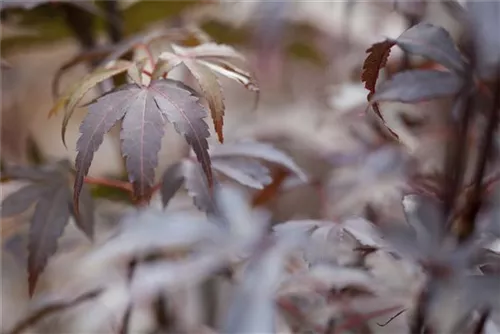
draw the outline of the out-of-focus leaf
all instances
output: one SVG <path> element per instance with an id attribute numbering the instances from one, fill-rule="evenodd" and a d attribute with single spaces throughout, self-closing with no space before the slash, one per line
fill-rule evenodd
<path id="1" fill-rule="evenodd" d="M 215 158 L 234 157 L 243 157 L 259 159 L 282 166 L 294 173 L 304 181 L 308 179 L 304 172 L 296 164 L 290 157 L 283 152 L 275 148 L 269 144 L 252 141 L 242 141 L 239 142 L 215 146 L 210 152 L 211 157 Z"/>
<path id="2" fill-rule="evenodd" d="M 115 75 L 119 74 L 128 70 L 134 63 L 127 61 L 117 61 L 116 63 L 109 67 L 100 68 L 85 76 L 82 80 L 78 82 L 59 99 L 49 113 L 49 117 L 57 114 L 62 109 L 64 109 L 64 115 L 61 135 L 64 145 L 65 143 L 65 134 L 68 122 L 78 104 L 87 92 L 98 83 L 110 78 Z"/>
<path id="3" fill-rule="evenodd" d="M 296 246 L 299 239 L 293 238 L 287 239 L 281 239 L 278 243 L 260 251 L 250 259 L 243 276 L 243 280 L 237 290 L 228 308 L 229 311 L 223 325 L 222 332 L 227 333 L 271 333 L 275 332 L 275 314 L 276 310 L 275 299 L 276 290 L 280 281 L 288 253 Z"/>
<path id="4" fill-rule="evenodd" d="M 92 1 L 70 0 L 2 0 L 1 4 L 0 9 L 21 8 L 26 10 L 30 10 L 40 5 L 48 3 L 50 4 L 55 3 L 68 3 L 96 15 L 102 15 L 101 10 Z"/>
<path id="5" fill-rule="evenodd" d="M 71 175 L 70 165 L 65 160 L 51 165 L 43 166 L 39 168 L 23 167 L 15 168 L 11 165 L 7 169 L 8 176 L 34 182 L 6 198 L 2 204 L 2 217 L 18 214 L 27 209 L 36 202 L 35 210 L 31 218 L 28 245 L 28 253 L 29 294 L 33 294 L 39 275 L 43 272 L 48 260 L 57 251 L 57 240 L 62 234 L 71 215 L 75 218 L 77 226 L 88 236 L 92 239 L 94 221 L 93 203 L 90 194 L 86 192 L 82 199 L 83 215 L 76 215 L 71 203 L 71 189 L 69 185 L 69 179 Z"/>
<path id="6" fill-rule="evenodd" d="M 487 79 L 494 78 L 497 72 L 495 69 L 500 65 L 500 37 L 497 32 L 500 31 L 500 2 L 494 0 L 476 1 L 470 0 L 466 2 L 466 7 L 468 11 L 472 25 L 472 30 L 475 37 L 476 48 L 478 57 L 478 71 L 482 77 Z"/>
<path id="7" fill-rule="evenodd" d="M 213 196 L 213 188 L 210 188 L 207 180 L 206 176 L 198 165 L 192 162 L 185 162 L 184 172 L 185 171 L 184 178 L 185 176 L 185 187 L 188 192 L 188 195 L 193 198 L 194 203 L 197 208 L 208 213 L 216 213 L 216 208 Z"/>
<path id="8" fill-rule="evenodd" d="M 68 187 L 63 186 L 61 187 L 54 187 L 52 196 L 44 196 L 38 201 L 31 221 L 28 248 L 29 254 L 28 258 L 29 290 L 30 295 L 33 294 L 39 276 L 44 269 L 48 260 L 57 251 L 57 241 L 62 234 L 68 222 L 70 215 L 70 208 L 67 201 L 70 196 L 70 191 Z"/>
<path id="9" fill-rule="evenodd" d="M 373 102 L 386 101 L 398 101 L 406 103 L 412 103 L 419 102 L 431 99 L 444 97 L 453 95 L 458 93 L 464 83 L 458 76 L 450 72 L 437 71 L 433 70 L 411 70 L 397 73 L 389 80 L 381 84 L 371 101 Z"/>
<path id="10" fill-rule="evenodd" d="M 165 290 L 171 292 L 181 289 L 192 288 L 201 283 L 225 264 L 227 255 L 222 251 L 217 252 L 211 252 L 204 254 L 197 255 L 185 261 L 175 262 L 158 263 L 143 265 L 138 268 L 131 286 L 131 293 L 135 300 L 146 300 L 151 299 L 160 292 Z"/>
<path id="11" fill-rule="evenodd" d="M 184 252 L 200 242 L 220 242 L 221 238 L 225 236 L 220 228 L 195 215 L 186 213 L 170 213 L 149 209 L 145 209 L 126 215 L 122 222 L 122 226 L 119 233 L 86 258 L 85 263 L 90 266 L 106 266 L 110 264 L 127 265 L 132 258 L 147 255 L 154 251 L 175 252 Z"/>
<path id="12" fill-rule="evenodd" d="M 96 49 L 83 51 L 62 65 L 57 71 L 54 76 L 52 83 L 52 93 L 54 97 L 59 97 L 59 89 L 60 81 L 62 76 L 66 71 L 83 62 L 91 60 L 100 59 L 104 57 L 110 53 L 113 47 L 108 45 L 107 46 L 103 46 Z"/>
<path id="13" fill-rule="evenodd" d="M 184 136 L 196 155 L 201 164 L 209 185 L 213 183 L 210 159 L 208 152 L 208 144 L 206 139 L 209 135 L 208 127 L 202 118 L 206 117 L 206 110 L 197 102 L 197 98 L 192 95 L 178 83 L 173 84 L 171 80 L 154 80 L 147 86 L 141 86 L 134 84 L 127 84 L 114 91 L 103 96 L 90 105 L 89 112 L 81 126 L 81 135 L 77 143 L 77 149 L 78 153 L 76 161 L 77 176 L 75 180 L 75 187 L 74 200 L 76 207 L 83 180 L 88 171 L 94 153 L 102 142 L 104 134 L 110 129 L 117 120 L 123 118 L 121 136 L 123 154 L 126 158 L 126 166 L 129 176 L 129 180 L 133 184 L 135 197 L 141 200 L 149 200 L 154 179 L 154 170 L 157 164 L 157 157 L 164 131 L 164 125 L 167 120 L 173 124 L 177 132 Z"/>
<path id="14" fill-rule="evenodd" d="M 433 60 L 458 73 L 463 73 L 465 69 L 466 64 L 448 32 L 444 28 L 438 27 L 428 23 L 420 23 L 403 32 L 398 38 L 392 41 L 405 51 L 414 55 L 422 56 Z"/>
<path id="15" fill-rule="evenodd" d="M 438 202 L 428 197 L 417 195 L 408 195 L 403 198 L 403 204 L 407 222 L 412 226 L 416 233 L 416 237 L 421 245 L 426 245 L 424 248 L 439 244 L 440 240 L 444 237 L 445 227 L 445 218 L 441 207 Z"/>
<path id="16" fill-rule="evenodd" d="M 175 163 L 170 166 L 165 172 L 162 177 L 161 193 L 163 206 L 166 207 L 171 199 L 180 188 L 184 181 L 184 165 L 181 161 L 181 163 Z"/>
<path id="17" fill-rule="evenodd" d="M 419 18 L 424 16 L 426 11 L 427 4 L 425 0 L 393 0 L 394 6 L 398 12 L 408 16 L 418 17 Z"/>
<path id="18" fill-rule="evenodd" d="M 250 205 L 250 198 L 242 192 L 233 187 L 225 186 L 216 189 L 216 201 L 218 218 L 223 220 L 229 228 L 232 241 L 237 243 L 241 247 L 242 244 L 253 245 L 263 236 L 268 222 L 264 212 L 253 209 Z"/>
<path id="19" fill-rule="evenodd" d="M 2 218 L 17 215 L 25 211 L 33 205 L 47 189 L 41 187 L 37 184 L 33 184 L 24 187 L 18 191 L 9 195 L 2 201 L 1 214 Z"/>
<path id="20" fill-rule="evenodd" d="M 216 76 L 211 71 L 215 72 L 242 83 L 247 88 L 251 90 L 257 90 L 257 87 L 250 76 L 230 61 L 236 59 L 244 60 L 243 56 L 229 46 L 212 43 L 206 43 L 201 45 L 193 47 L 183 47 L 176 45 L 172 46 L 174 53 L 170 52 L 165 52 L 160 55 L 158 64 L 155 69 L 154 73 L 154 77 L 159 77 L 165 72 L 171 70 L 182 63 L 184 64 L 196 79 L 209 105 L 216 132 L 221 143 L 223 142 L 223 119 L 225 108 L 221 88 Z"/>
<path id="21" fill-rule="evenodd" d="M 94 299 L 100 296 L 103 291 L 102 289 L 96 289 L 84 293 L 79 295 L 78 296 L 68 300 L 57 300 L 48 302 L 43 304 L 36 309 L 27 316 L 18 321 L 16 325 L 11 329 L 10 328 L 9 334 L 19 334 L 23 333 L 38 322 L 49 316 L 56 314 L 56 313 L 64 311 L 79 305 L 83 303 Z"/>
<path id="22" fill-rule="evenodd" d="M 238 182 L 246 186 L 256 189 L 263 189 L 265 185 L 267 185 L 272 182 L 269 169 L 263 165 L 258 161 L 239 158 L 241 159 L 213 159 L 212 164 L 213 169 Z"/>

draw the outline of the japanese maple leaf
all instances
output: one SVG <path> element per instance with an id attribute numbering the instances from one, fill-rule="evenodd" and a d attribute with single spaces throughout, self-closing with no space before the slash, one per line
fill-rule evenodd
<path id="1" fill-rule="evenodd" d="M 101 144 L 105 135 L 117 121 L 123 120 L 120 137 L 122 141 L 122 153 L 126 159 L 126 167 L 130 181 L 133 185 L 134 195 L 138 200 L 149 200 L 154 179 L 154 171 L 157 165 L 159 152 L 166 122 L 171 122 L 178 133 L 184 136 L 196 155 L 210 184 L 212 180 L 212 176 L 210 158 L 207 151 L 208 147 L 207 137 L 209 136 L 208 126 L 203 119 L 207 114 L 205 108 L 198 103 L 198 98 L 194 96 L 188 87 L 179 82 L 171 80 L 154 80 L 147 86 L 135 84 L 126 84 L 100 97 L 89 106 L 89 112 L 80 127 L 81 135 L 77 142 L 76 173 L 74 192 L 74 202 L 77 203 L 84 178 L 88 171 L 94 154 Z"/>
<path id="2" fill-rule="evenodd" d="M 36 203 L 34 212 L 31 218 L 28 246 L 28 257 L 29 291 L 31 296 L 34 290 L 39 276 L 43 271 L 49 259 L 57 251 L 57 241 L 62 234 L 69 220 L 70 216 L 74 216 L 77 227 L 89 237 L 93 238 L 94 220 L 94 208 L 91 195 L 87 188 L 83 189 L 82 196 L 79 200 L 82 211 L 77 215 L 72 205 L 71 197 L 71 189 L 69 181 L 72 173 L 70 165 L 66 160 L 52 165 L 35 168 L 20 166 L 6 168 L 6 175 L 11 178 L 30 181 L 30 183 L 16 192 L 9 195 L 3 200 L 1 214 L 2 218 L 18 215 L 27 210 Z"/>
<path id="3" fill-rule="evenodd" d="M 184 64 L 197 81 L 209 106 L 214 125 L 215 130 L 221 143 L 223 142 L 223 120 L 225 108 L 221 86 L 215 73 L 222 75 L 238 82 L 248 89 L 254 91 L 258 91 L 258 87 L 252 78 L 251 74 L 238 67 L 234 62 L 236 60 L 244 61 L 244 57 L 230 46 L 211 43 L 206 43 L 193 47 L 183 47 L 176 45 L 172 45 L 173 52 L 164 52 L 159 56 L 159 60 L 156 66 L 153 74 L 153 78 L 157 78 L 181 64 Z"/>
<path id="4" fill-rule="evenodd" d="M 307 176 L 289 155 L 266 143 L 247 140 L 238 142 L 215 145 L 209 152 L 214 173 L 214 180 L 219 181 L 226 179 L 234 181 L 250 188 L 261 190 L 273 181 L 269 169 L 264 163 L 280 166 L 292 172 L 303 182 L 307 181 Z M 170 166 L 165 172 L 162 179 L 161 195 L 164 207 L 180 188 L 184 184 L 195 205 L 202 211 L 211 212 L 215 209 L 212 194 L 209 190 L 206 178 L 192 159 L 186 159 Z"/>

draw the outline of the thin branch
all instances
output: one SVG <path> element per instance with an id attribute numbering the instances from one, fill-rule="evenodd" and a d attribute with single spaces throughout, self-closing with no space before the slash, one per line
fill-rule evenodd
<path id="1" fill-rule="evenodd" d="M 72 300 L 68 301 L 55 302 L 44 307 L 36 311 L 25 318 L 16 325 L 12 330 L 7 333 L 12 334 L 19 334 L 25 331 L 29 328 L 33 326 L 42 319 L 46 317 L 62 311 L 76 306 L 85 302 L 93 299 L 99 296 L 103 291 L 102 289 L 98 289 L 90 291 L 79 296 Z"/>
<path id="2" fill-rule="evenodd" d="M 498 66 L 496 79 L 493 90 L 494 100 L 488 116 L 487 125 L 483 139 L 480 145 L 479 155 L 477 165 L 473 179 L 474 185 L 469 198 L 470 202 L 469 207 L 463 220 L 464 226 L 460 230 L 464 233 L 459 237 L 463 240 L 468 238 L 474 230 L 475 224 L 475 219 L 481 206 L 481 195 L 484 175 L 486 171 L 488 161 L 492 154 L 494 147 L 495 135 L 499 120 L 500 98 L 500 66 Z"/>
<path id="3" fill-rule="evenodd" d="M 132 187 L 130 183 L 128 182 L 121 181 L 117 180 L 113 180 L 100 178 L 96 178 L 87 176 L 83 181 L 87 184 L 91 184 L 105 186 L 120 189 L 130 193 L 132 193 Z"/>

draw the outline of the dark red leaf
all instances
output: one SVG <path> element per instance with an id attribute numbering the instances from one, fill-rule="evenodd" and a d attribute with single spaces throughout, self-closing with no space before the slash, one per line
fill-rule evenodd
<path id="1" fill-rule="evenodd" d="M 367 51 L 368 55 L 364 62 L 363 67 L 363 71 L 361 76 L 361 80 L 365 83 L 365 88 L 369 90 L 368 101 L 374 93 L 380 70 L 386 65 L 392 47 L 395 43 L 392 41 L 387 40 L 382 42 L 373 44 Z"/>

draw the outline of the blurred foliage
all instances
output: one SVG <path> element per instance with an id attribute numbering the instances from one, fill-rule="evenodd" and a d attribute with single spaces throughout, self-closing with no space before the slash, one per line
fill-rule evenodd
<path id="1" fill-rule="evenodd" d="M 2 52 L 5 54 L 15 48 L 47 43 L 70 37 L 71 33 L 65 23 L 63 14 L 56 5 L 51 4 L 47 4 L 28 11 L 16 9 L 10 10 L 8 14 L 16 21 L 15 25 L 34 30 L 38 33 L 35 36 L 31 35 L 18 36 L 11 38 L 3 38 L 1 42 Z M 154 22 L 173 17 L 181 13 L 186 9 L 196 5 L 200 5 L 200 1 L 154 1 L 153 7 L 150 1 L 140 1 L 133 4 L 122 11 L 125 34 L 128 35 L 139 32 Z M 96 32 L 100 32 L 104 31 L 105 23 L 102 17 L 96 17 L 94 28 Z"/>

